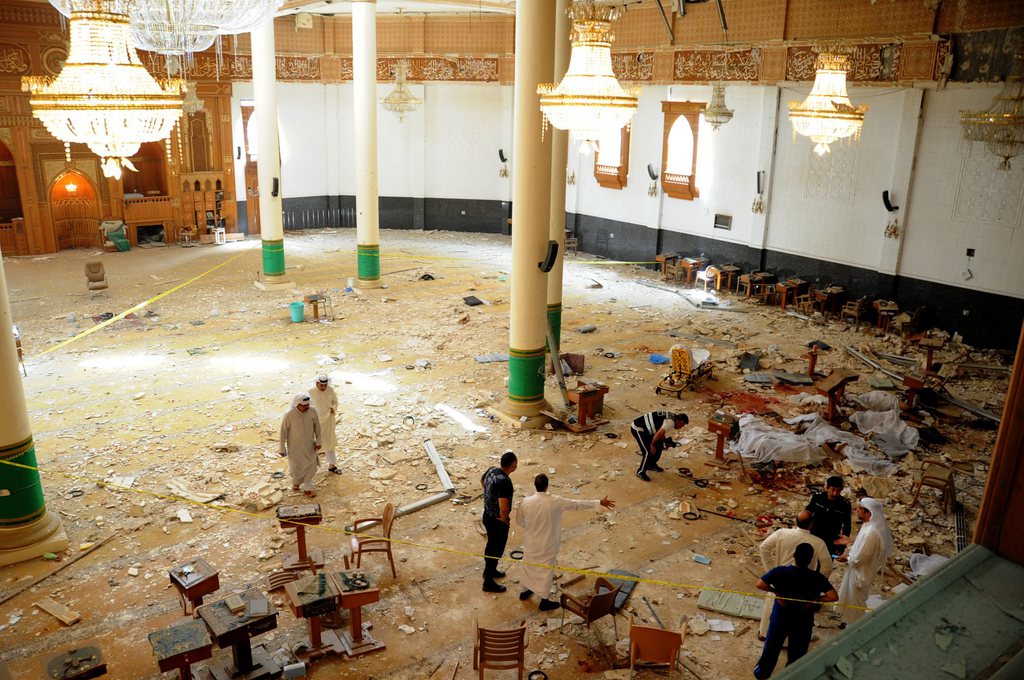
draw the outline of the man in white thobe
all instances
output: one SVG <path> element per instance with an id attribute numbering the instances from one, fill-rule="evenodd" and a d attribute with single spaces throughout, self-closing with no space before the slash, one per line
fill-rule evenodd
<path id="1" fill-rule="evenodd" d="M 338 400 L 336 392 L 329 384 L 329 376 L 325 374 L 320 374 L 317 379 L 315 389 L 309 393 L 312 407 L 316 412 L 320 426 L 321 444 L 320 450 L 326 453 L 326 457 L 329 472 L 340 475 L 341 471 L 337 466 L 336 449 L 337 445 L 336 430 L 336 416 L 338 408 Z"/>
<path id="2" fill-rule="evenodd" d="M 600 500 L 572 500 L 547 494 L 549 482 L 547 475 L 539 473 L 534 480 L 536 493 L 524 499 L 519 506 L 516 519 L 517 525 L 525 529 L 523 562 L 520 583 L 523 589 L 519 596 L 524 601 L 530 598 L 535 591 L 542 597 L 539 609 L 546 612 L 560 607 L 559 602 L 547 599 L 552 587 L 554 572 L 552 568 L 537 565 L 555 565 L 560 546 L 561 523 L 562 515 L 566 510 L 579 510 L 599 507 L 614 508 L 614 502 L 606 497 Z"/>
<path id="3" fill-rule="evenodd" d="M 839 605 L 850 605 L 843 610 L 844 619 L 851 621 L 863 615 L 871 586 L 878 572 L 883 568 L 888 557 L 892 550 L 892 536 L 880 501 L 866 496 L 860 500 L 856 509 L 858 517 L 863 524 L 855 540 L 841 536 L 837 543 L 849 545 L 852 541 L 852 546 L 846 554 L 838 558 L 848 564 L 839 589 Z"/>
<path id="4" fill-rule="evenodd" d="M 279 453 L 282 457 L 287 456 L 293 485 L 292 490 L 297 491 L 301 488 L 307 497 L 315 497 L 312 480 L 318 466 L 318 458 L 317 451 L 320 447 L 320 426 L 315 412 L 310 411 L 310 394 L 300 393 L 292 399 L 290 410 L 283 417 L 280 430 L 280 444 Z"/>
<path id="5" fill-rule="evenodd" d="M 808 568 L 818 571 L 826 577 L 830 574 L 832 566 L 831 555 L 823 540 L 810 532 L 813 516 L 809 511 L 803 510 L 796 515 L 796 528 L 779 529 L 767 537 L 759 547 L 760 555 L 766 572 L 778 566 L 791 566 L 795 564 L 795 551 L 797 546 L 803 543 L 809 543 L 815 552 Z M 769 592 L 766 597 L 759 628 L 758 639 L 763 641 L 767 635 L 772 610 L 774 605 L 775 595 Z"/>

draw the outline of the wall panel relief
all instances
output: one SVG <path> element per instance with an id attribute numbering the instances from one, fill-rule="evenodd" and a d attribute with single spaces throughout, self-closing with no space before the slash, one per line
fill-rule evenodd
<path id="1" fill-rule="evenodd" d="M 675 52 L 674 76 L 676 80 L 689 81 L 759 81 L 761 77 L 760 48 L 753 48 L 748 50 L 736 51 L 704 50 L 687 50 Z"/>
<path id="2" fill-rule="evenodd" d="M 805 182 L 805 197 L 812 200 L 826 200 L 845 205 L 852 205 L 855 194 L 855 183 L 859 152 L 859 145 L 847 146 L 833 143 L 831 152 L 820 156 L 813 152 L 813 145 L 808 144 L 807 148 L 808 160 L 806 165 L 807 171 Z"/>
<path id="3" fill-rule="evenodd" d="M 960 166 L 953 211 L 953 217 L 978 222 L 997 222 L 1009 225 L 1021 225 L 1024 202 L 1024 163 L 1014 163 L 1009 171 L 999 170 L 994 156 L 980 149 L 975 149 L 969 154 L 964 156 Z"/>
<path id="4" fill-rule="evenodd" d="M 888 43 L 886 44 L 866 44 L 853 46 L 850 53 L 850 71 L 847 75 L 847 82 L 892 82 L 898 80 L 904 47 L 903 43 Z M 786 80 L 793 81 L 814 81 L 816 72 L 815 65 L 820 48 L 808 46 L 788 48 Z"/>
<path id="5" fill-rule="evenodd" d="M 0 74 L 7 75 L 20 75 L 27 74 L 30 69 L 30 60 L 28 52 L 22 47 L 17 45 L 0 43 Z"/>
<path id="6" fill-rule="evenodd" d="M 651 81 L 654 74 L 654 64 L 655 56 L 653 52 L 633 52 L 612 54 L 612 63 L 613 71 L 617 79 L 629 81 Z"/>

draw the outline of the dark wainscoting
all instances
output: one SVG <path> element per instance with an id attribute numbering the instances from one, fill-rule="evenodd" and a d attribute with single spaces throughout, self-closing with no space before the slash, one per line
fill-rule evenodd
<path id="1" fill-rule="evenodd" d="M 247 211 L 247 201 L 236 201 L 237 227 L 238 232 L 248 235 L 249 233 Z"/>
<path id="2" fill-rule="evenodd" d="M 643 226 L 581 214 L 566 214 L 566 228 L 576 233 L 581 251 L 617 260 L 651 262 L 650 268 L 655 268 L 654 255 L 663 252 L 681 252 L 685 254 L 701 254 L 718 263 L 732 262 L 747 272 L 760 268 L 775 273 L 781 278 L 798 276 L 822 287 L 834 283 L 847 289 L 849 298 L 889 299 L 897 301 L 901 309 L 912 310 L 923 307 L 921 323 L 925 328 L 940 328 L 950 333 L 959 332 L 966 343 L 979 347 L 1013 349 L 1017 346 L 1024 320 L 1024 300 L 960 287 L 886 274 L 862 268 L 687 234 L 662 230 L 653 230 Z"/>
<path id="3" fill-rule="evenodd" d="M 425 198 L 424 204 L 423 228 L 431 230 L 446 230 L 451 231 L 502 234 L 509 233 L 506 221 L 510 215 L 510 203 L 505 201 L 439 198 Z"/>
<path id="4" fill-rule="evenodd" d="M 424 230 L 429 229 L 483 233 L 510 234 L 506 221 L 510 214 L 510 202 L 465 199 L 396 197 L 384 196 L 378 198 L 379 224 L 382 229 Z M 285 230 L 331 228 L 356 228 L 356 201 L 354 196 L 314 196 L 286 198 L 282 201 Z M 240 215 L 244 215 L 244 209 L 240 209 Z"/>

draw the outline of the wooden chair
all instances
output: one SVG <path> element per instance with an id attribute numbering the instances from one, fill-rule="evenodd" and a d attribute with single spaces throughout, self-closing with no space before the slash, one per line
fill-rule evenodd
<path id="1" fill-rule="evenodd" d="M 356 535 L 351 538 L 351 555 L 355 560 L 355 567 L 360 568 L 362 554 L 372 552 L 386 552 L 391 568 L 393 579 L 397 577 L 392 551 L 391 536 L 393 523 L 396 516 L 396 506 L 389 502 L 384 508 L 382 517 L 356 519 L 352 525 L 352 531 L 357 534 L 362 534 L 360 524 L 380 523 L 382 530 L 382 537 L 362 535 Z"/>
<path id="2" fill-rule="evenodd" d="M 800 313 L 810 316 L 814 314 L 818 309 L 818 302 L 815 295 L 813 287 L 807 293 L 796 297 L 795 306 Z"/>
<path id="3" fill-rule="evenodd" d="M 703 287 L 705 291 L 707 290 L 709 281 L 714 281 L 716 289 L 720 289 L 720 282 L 721 272 L 717 267 L 710 265 L 703 270 L 696 272 L 695 279 L 695 287 L 697 282 L 703 281 Z"/>
<path id="4" fill-rule="evenodd" d="M 473 654 L 473 669 L 479 669 L 479 679 L 484 680 L 484 669 L 501 670 L 517 669 L 519 680 L 522 680 L 525 669 L 525 650 L 528 645 L 528 639 L 525 619 L 518 628 L 511 630 L 493 630 L 480 627 L 477 620 Z"/>
<path id="5" fill-rule="evenodd" d="M 912 312 L 903 312 L 893 317 L 891 324 L 894 328 L 896 333 L 902 337 L 906 337 L 916 329 L 918 322 L 925 307 L 921 306 Z"/>
<path id="6" fill-rule="evenodd" d="M 685 276 L 689 268 L 688 263 L 682 257 L 665 262 L 664 273 L 664 277 L 666 281 L 678 281 Z"/>
<path id="7" fill-rule="evenodd" d="M 685 621 L 677 631 L 667 630 L 647 626 L 637 625 L 631 617 L 630 626 L 630 678 L 633 678 L 635 665 L 639 662 L 646 662 L 668 665 L 668 676 L 673 678 L 679 652 L 682 646 L 686 630 Z"/>
<path id="8" fill-rule="evenodd" d="M 916 504 L 920 493 L 923 487 L 938 488 L 942 492 L 941 500 L 944 512 L 948 514 L 952 511 L 955 500 L 955 485 L 952 468 L 944 463 L 932 462 L 923 462 L 919 470 L 915 471 L 912 488 L 914 495 L 911 506 Z"/>
<path id="9" fill-rule="evenodd" d="M 562 611 L 562 626 L 560 630 L 564 633 L 565 612 L 568 611 L 581 617 L 588 630 L 592 630 L 591 623 L 605 616 L 612 615 L 615 640 L 618 640 L 617 628 L 614 605 L 620 587 L 613 586 L 606 578 L 598 577 L 594 585 L 593 593 L 584 597 L 579 597 L 566 593 L 562 593 L 560 600 Z M 595 630 L 592 632 L 600 645 L 601 641 Z"/>
<path id="10" fill-rule="evenodd" d="M 855 323 L 860 323 L 862 314 L 865 310 L 867 302 L 867 295 L 857 300 L 844 302 L 840 315 L 841 319 L 844 321 L 849 318 L 853 318 Z"/>

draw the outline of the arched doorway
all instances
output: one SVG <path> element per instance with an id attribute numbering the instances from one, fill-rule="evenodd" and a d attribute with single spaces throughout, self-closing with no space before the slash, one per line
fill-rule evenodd
<path id="1" fill-rule="evenodd" d="M 99 232 L 99 213 L 96 190 L 91 181 L 84 175 L 72 169 L 61 173 L 51 184 L 49 202 L 52 215 L 54 232 L 58 249 L 97 247 L 102 245 Z"/>
<path id="2" fill-rule="evenodd" d="M 15 163 L 12 154 L 5 144 L 0 141 L 0 251 L 7 255 L 27 254 L 27 242 L 25 238 L 23 216 Z"/>

